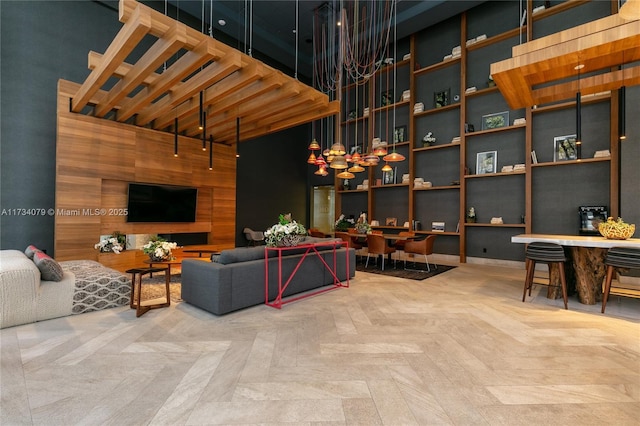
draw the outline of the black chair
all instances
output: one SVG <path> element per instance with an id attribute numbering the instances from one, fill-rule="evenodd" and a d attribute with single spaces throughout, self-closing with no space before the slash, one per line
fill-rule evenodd
<path id="1" fill-rule="evenodd" d="M 549 277 L 551 270 L 551 264 L 558 264 L 562 291 L 565 309 L 568 309 L 568 302 L 566 281 L 564 265 L 566 261 L 566 257 L 562 246 L 554 243 L 538 242 L 529 243 L 526 249 L 526 275 L 522 300 L 524 303 L 528 288 L 530 297 L 533 285 L 534 272 L 536 262 L 547 263 L 549 270 Z"/>
<path id="2" fill-rule="evenodd" d="M 636 269 L 640 268 L 640 249 L 620 247 L 613 247 L 609 249 L 605 258 L 605 264 L 607 268 L 604 291 L 603 293 L 602 306 L 601 312 L 604 313 L 606 305 L 610 292 L 612 279 L 616 268 Z"/>

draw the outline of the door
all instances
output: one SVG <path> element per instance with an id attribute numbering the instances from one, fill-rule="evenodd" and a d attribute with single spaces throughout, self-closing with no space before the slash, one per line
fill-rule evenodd
<path id="1" fill-rule="evenodd" d="M 334 186 L 315 186 L 313 190 L 310 202 L 311 202 L 311 218 L 310 223 L 312 228 L 315 228 L 325 233 L 329 233 L 333 232 L 334 219 L 335 215 L 335 191 Z"/>

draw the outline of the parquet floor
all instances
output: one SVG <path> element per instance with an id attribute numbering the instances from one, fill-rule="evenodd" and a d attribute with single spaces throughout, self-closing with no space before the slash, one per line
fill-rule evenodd
<path id="1" fill-rule="evenodd" d="M 638 425 L 640 417 L 640 300 L 613 297 L 602 316 L 599 306 L 583 306 L 572 298 L 567 312 L 560 303 L 540 296 L 521 303 L 523 270 L 468 264 L 421 282 L 358 272 L 349 289 L 342 289 L 287 305 L 281 310 L 259 306 L 217 318 L 183 302 L 152 311 L 137 319 L 129 308 L 119 308 L 1 330 L 0 421 L 2 425 L 194 425 L 223 424 L 368 425 Z"/>

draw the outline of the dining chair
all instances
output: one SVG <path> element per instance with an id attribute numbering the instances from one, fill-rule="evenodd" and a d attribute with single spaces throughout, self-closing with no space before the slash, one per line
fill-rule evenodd
<path id="1" fill-rule="evenodd" d="M 395 247 L 389 246 L 386 241 L 386 240 L 382 235 L 374 234 L 367 234 L 367 243 L 368 249 L 367 260 L 364 268 L 368 267 L 369 258 L 372 254 L 377 255 L 381 255 L 382 259 L 382 269 L 384 272 L 385 256 L 392 253 L 396 251 Z"/>
<path id="2" fill-rule="evenodd" d="M 250 228 L 246 227 L 243 230 L 244 235 L 248 242 L 248 245 L 252 245 L 253 246 L 262 244 L 264 241 L 264 233 L 261 231 L 255 231 Z"/>
<path id="3" fill-rule="evenodd" d="M 398 255 L 397 257 L 399 261 L 400 259 L 400 251 L 404 251 L 404 247 L 406 243 L 408 240 L 404 239 L 400 239 L 394 241 L 393 245 L 396 249 L 398 251 Z M 402 231 L 398 233 L 398 236 L 412 237 L 416 235 L 414 231 Z"/>
<path id="4" fill-rule="evenodd" d="M 405 254 L 420 254 L 424 256 L 425 261 L 427 268 L 427 272 L 430 272 L 430 265 L 428 259 L 428 255 L 431 255 L 433 252 L 433 247 L 436 236 L 434 235 L 428 235 L 426 238 L 418 240 L 411 240 L 407 241 L 404 245 L 404 250 Z M 411 270 L 406 267 L 406 256 L 405 259 L 405 265 L 404 263 L 405 270 Z M 434 265 L 435 269 L 437 269 L 437 265 Z M 414 267 L 415 265 L 415 256 L 414 258 Z"/>
<path id="5" fill-rule="evenodd" d="M 356 255 L 359 251 L 361 256 L 363 255 L 362 250 L 364 246 L 357 241 L 357 238 L 353 237 L 350 232 L 337 231 L 339 232 L 335 232 L 335 237 L 347 242 L 349 247 L 356 249 Z M 358 255 L 355 259 L 357 260 Z"/>

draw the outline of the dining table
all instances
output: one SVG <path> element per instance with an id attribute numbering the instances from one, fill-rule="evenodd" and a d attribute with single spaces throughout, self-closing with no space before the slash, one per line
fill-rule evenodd
<path id="1" fill-rule="evenodd" d="M 640 248 L 640 239 L 634 238 L 623 240 L 608 239 L 602 236 L 580 235 L 533 234 L 520 234 L 511 237 L 511 243 L 527 244 L 534 242 L 545 242 L 558 244 L 564 247 L 570 266 L 569 277 L 573 277 L 575 287 L 579 302 L 585 304 L 592 305 L 601 301 L 603 281 L 606 273 L 605 259 L 608 249 L 615 247 Z M 559 297 L 557 274 L 551 273 L 550 286 L 546 297 L 553 298 Z"/>

